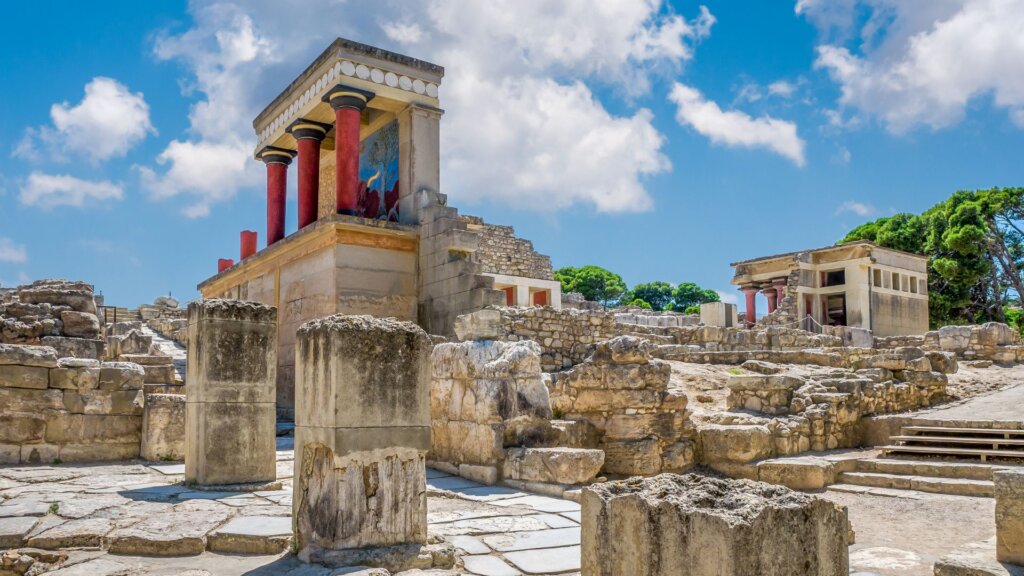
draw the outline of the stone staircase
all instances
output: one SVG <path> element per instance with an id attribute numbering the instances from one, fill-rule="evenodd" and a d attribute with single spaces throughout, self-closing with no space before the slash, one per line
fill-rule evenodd
<path id="1" fill-rule="evenodd" d="M 899 434 L 890 437 L 890 444 L 879 448 L 881 456 L 854 461 L 852 470 L 841 472 L 837 479 L 840 484 L 833 487 L 842 490 L 844 486 L 855 486 L 957 495 L 991 497 L 993 493 L 992 473 L 994 469 L 1024 465 L 1024 430 L 946 425 L 908 425 L 902 427 Z"/>

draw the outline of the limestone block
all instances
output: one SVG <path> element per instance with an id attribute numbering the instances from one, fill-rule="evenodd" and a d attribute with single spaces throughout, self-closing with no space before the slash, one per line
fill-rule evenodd
<path id="1" fill-rule="evenodd" d="M 141 390 L 143 386 L 145 373 L 141 366 L 133 363 L 123 362 L 103 362 L 100 367 L 98 385 L 99 389 L 108 391 L 125 390 Z"/>
<path id="2" fill-rule="evenodd" d="M 18 294 L 21 302 L 31 304 L 48 303 L 52 305 L 60 305 L 67 306 L 77 311 L 96 314 L 96 308 L 91 289 L 67 288 L 56 286 L 42 286 L 19 290 Z"/>
<path id="3" fill-rule="evenodd" d="M 994 490 L 996 505 L 995 511 L 996 531 L 996 557 L 998 561 L 1024 566 L 1024 471 L 1020 470 L 1006 469 L 993 472 Z"/>
<path id="4" fill-rule="evenodd" d="M 57 444 L 82 443 L 138 443 L 140 439 L 141 416 L 90 414 L 75 414 L 63 412 L 51 412 L 46 415 L 46 427 L 45 440 L 50 443 Z"/>
<path id="5" fill-rule="evenodd" d="M 684 440 L 672 444 L 664 448 L 662 455 L 662 465 L 661 470 L 667 472 L 682 472 L 692 467 L 695 463 L 695 448 L 692 442 Z"/>
<path id="6" fill-rule="evenodd" d="M 88 313 L 71 310 L 65 310 L 60 313 L 60 317 L 63 324 L 63 331 L 66 336 L 93 339 L 99 335 L 100 331 L 100 324 L 96 315 Z"/>
<path id="7" fill-rule="evenodd" d="M 296 357 L 296 462 L 295 495 L 293 500 L 295 540 L 300 559 L 320 558 L 324 552 L 427 544 L 425 455 L 430 448 L 430 355 L 433 345 L 424 331 L 414 324 L 393 319 L 338 315 L 305 323 L 298 331 Z"/>
<path id="8" fill-rule="evenodd" d="M 700 427 L 699 431 L 702 449 L 702 462 L 707 463 L 713 463 L 721 461 L 740 463 L 746 463 L 773 455 L 771 434 L 767 427 L 759 425 L 729 425 L 709 424 Z"/>
<path id="9" fill-rule="evenodd" d="M 747 360 L 741 364 L 741 368 L 753 372 L 766 375 L 776 374 L 785 370 L 786 368 L 775 363 L 757 360 Z"/>
<path id="10" fill-rule="evenodd" d="M 71 391 L 65 391 L 63 395 L 63 404 L 65 409 L 73 414 L 112 415 L 143 415 L 143 392 L 139 390 L 118 391 L 89 390 L 81 392 Z"/>
<path id="11" fill-rule="evenodd" d="M 11 388 L 46 389 L 49 384 L 49 369 L 35 366 L 5 365 L 0 365 L 0 388 Z"/>
<path id="12" fill-rule="evenodd" d="M 951 352 L 935 351 L 928 351 L 925 356 L 929 359 L 932 370 L 946 374 L 953 374 L 957 372 L 958 368 L 958 363 L 955 354 Z"/>
<path id="13" fill-rule="evenodd" d="M 647 340 L 633 336 L 619 336 L 597 344 L 591 359 L 594 363 L 614 364 L 642 364 L 651 361 L 651 352 L 656 346 Z"/>
<path id="14" fill-rule="evenodd" d="M 148 394 L 145 398 L 142 427 L 141 458 L 148 460 L 183 460 L 185 453 L 185 441 L 186 399 L 184 395 L 174 394 Z"/>
<path id="15" fill-rule="evenodd" d="M 44 346 L 33 346 L 9 344 L 0 344 L 0 365 L 17 365 L 50 368 L 57 366 L 57 356 L 56 352 L 52 347 Z"/>
<path id="16" fill-rule="evenodd" d="M 36 414 L 46 410 L 58 410 L 63 408 L 62 399 L 62 394 L 60 390 L 42 390 L 22 388 L 0 388 L 0 413 L 8 414 L 22 412 Z"/>
<path id="17" fill-rule="evenodd" d="M 760 576 L 846 576 L 849 571 L 847 542 L 848 523 L 846 509 L 820 498 L 764 483 L 741 480 L 725 480 L 693 475 L 662 474 L 655 477 L 591 485 L 582 490 L 582 573 L 597 576 L 663 575 L 720 576 L 756 574 Z"/>
<path id="18" fill-rule="evenodd" d="M 45 417 L 28 414 L 16 414 L 0 413 L 0 444 L 20 444 L 28 442 L 38 442 L 44 440 L 46 421 Z"/>
<path id="19" fill-rule="evenodd" d="M 144 375 L 143 380 L 144 384 L 174 384 L 176 376 L 176 372 L 173 365 L 143 365 Z"/>
<path id="20" fill-rule="evenodd" d="M 49 375 L 49 388 L 73 390 L 83 392 L 96 389 L 99 383 L 101 364 L 98 360 L 82 358 L 61 358 L 58 362 L 58 368 L 51 369 Z"/>
<path id="21" fill-rule="evenodd" d="M 276 477 L 275 461 L 276 457 L 276 409 L 273 403 L 211 402 L 207 403 L 186 401 L 186 447 L 184 451 L 186 470 L 186 479 L 204 485 L 261 483 L 274 481 Z M 191 396 L 191 382 L 186 395 Z"/>
<path id="22" fill-rule="evenodd" d="M 967 349 L 970 343 L 971 331 L 971 327 L 967 326 L 944 326 L 939 328 L 938 333 L 939 345 L 942 351 L 961 352 Z"/>
<path id="23" fill-rule="evenodd" d="M 646 475 L 655 474 L 661 471 L 662 460 L 659 441 L 653 437 L 638 440 L 603 442 L 600 447 L 605 453 L 604 471 L 609 474 L 634 475 Z"/>
<path id="24" fill-rule="evenodd" d="M 252 302 L 212 299 L 189 303 L 189 352 L 186 373 L 190 402 L 275 402 L 275 388 L 277 364 L 277 308 Z"/>
<path id="25" fill-rule="evenodd" d="M 102 339 L 65 337 L 57 336 L 46 336 L 41 339 L 43 345 L 51 347 L 57 351 L 57 355 L 62 358 L 67 357 L 96 359 L 100 359 L 104 357 L 107 348 L 106 341 Z"/>
<path id="26" fill-rule="evenodd" d="M 511 448 L 506 451 L 503 473 L 504 478 L 508 479 L 570 485 L 591 482 L 597 475 L 604 463 L 605 454 L 602 450 L 570 448 Z"/>
<path id="27" fill-rule="evenodd" d="M 488 466 L 462 463 L 458 465 L 457 472 L 460 477 L 464 478 L 487 485 L 493 485 L 498 482 L 500 475 L 499 467 L 493 466 Z"/>
<path id="28" fill-rule="evenodd" d="M 833 463 L 827 460 L 811 457 L 801 457 L 799 458 L 784 458 L 762 461 L 757 464 L 758 479 L 763 482 L 780 485 L 796 490 L 814 490 L 821 489 L 834 482 L 835 472 Z"/>
<path id="29" fill-rule="evenodd" d="M 504 335 L 500 312 L 493 309 L 485 309 L 468 314 L 461 315 L 455 319 L 454 328 L 456 335 L 461 341 L 484 340 L 498 340 Z"/>

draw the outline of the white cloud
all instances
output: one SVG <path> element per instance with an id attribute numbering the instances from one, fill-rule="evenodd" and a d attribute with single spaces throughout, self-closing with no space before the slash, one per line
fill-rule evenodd
<path id="1" fill-rule="evenodd" d="M 108 181 L 89 181 L 66 175 L 51 175 L 35 171 L 30 174 L 20 190 L 20 203 L 30 206 L 36 206 L 47 209 L 62 206 L 82 207 L 89 203 L 104 203 L 108 201 L 119 200 L 123 197 L 122 186 Z"/>
<path id="2" fill-rule="evenodd" d="M 804 149 L 806 143 L 797 135 L 797 128 L 794 123 L 767 116 L 753 118 L 744 112 L 735 110 L 723 111 L 715 102 L 708 100 L 695 89 L 676 82 L 668 98 L 677 105 L 676 119 L 680 124 L 689 126 L 715 143 L 732 147 L 765 148 L 785 157 L 802 167 L 805 163 Z"/>
<path id="3" fill-rule="evenodd" d="M 785 98 L 789 98 L 795 93 L 797 86 L 789 81 L 783 80 L 778 80 L 768 85 L 767 89 L 769 94 Z"/>
<path id="4" fill-rule="evenodd" d="M 252 118 L 338 35 L 397 51 L 414 44 L 408 55 L 442 64 L 447 70 L 440 94 L 445 112 L 441 134 L 444 191 L 454 201 L 490 200 L 536 211 L 585 205 L 601 211 L 648 210 L 653 203 L 644 186 L 645 177 L 671 168 L 661 150 L 665 139 L 654 126 L 652 114 L 644 108 L 613 113 L 591 90 L 590 81 L 615 87 L 613 92 L 633 96 L 648 90 L 650 74 L 674 73 L 693 56 L 694 45 L 708 35 L 715 18 L 704 8 L 689 21 L 658 0 L 569 0 L 553 3 L 542 0 L 434 0 L 420 4 L 386 0 L 373 4 L 374 11 L 353 9 L 353 1 L 312 0 L 285 11 L 266 0 L 253 0 L 244 7 L 213 1 L 190 4 L 195 25 L 183 34 L 160 36 L 154 50 L 159 59 L 182 61 L 195 79 L 188 86 L 204 96 L 191 112 L 190 137 L 176 140 L 158 157 L 158 166 L 140 167 L 143 185 L 156 197 L 187 196 L 189 216 L 202 216 L 216 204 L 262 182 L 262 168 L 251 158 Z M 215 152 L 221 161 L 200 167 L 185 162 Z M 228 158 L 237 149 L 237 162 Z"/>
<path id="5" fill-rule="evenodd" d="M 849 200 L 844 202 L 836 209 L 835 214 L 838 215 L 845 213 L 852 213 L 862 217 L 869 216 L 875 212 L 875 209 L 872 205 L 856 201 Z"/>
<path id="6" fill-rule="evenodd" d="M 739 298 L 735 291 L 735 290 L 730 291 L 716 290 L 721 302 L 732 304 L 739 304 Z"/>
<path id="7" fill-rule="evenodd" d="M 14 243 L 12 239 L 4 237 L 0 237 L 0 262 L 19 263 L 25 263 L 28 259 L 28 255 L 25 246 Z"/>
<path id="8" fill-rule="evenodd" d="M 880 119 L 892 133 L 902 133 L 921 125 L 939 129 L 959 123 L 972 101 L 983 98 L 1004 109 L 1018 126 L 1024 128 L 1024 76 L 1020 73 L 1020 62 L 1024 60 L 1024 11 L 1019 0 L 936 0 L 932 2 L 902 2 L 895 0 L 865 0 L 834 5 L 816 0 L 802 0 L 796 8 L 819 27 L 849 27 L 859 20 L 848 17 L 863 5 L 869 14 L 860 29 L 860 46 L 853 50 L 841 43 L 827 43 L 819 46 L 816 67 L 826 70 L 841 89 L 840 104 L 855 108 Z"/>
<path id="9" fill-rule="evenodd" d="M 50 109 L 52 125 L 26 129 L 24 136 L 12 152 L 15 156 L 30 160 L 37 161 L 45 156 L 57 161 L 67 160 L 67 154 L 76 154 L 96 163 L 115 157 L 122 157 L 148 135 L 157 133 L 150 120 L 149 107 L 141 92 L 133 93 L 125 86 L 114 79 L 103 77 L 94 77 L 84 88 L 85 95 L 81 102 L 73 106 L 67 102 L 55 104 Z"/>

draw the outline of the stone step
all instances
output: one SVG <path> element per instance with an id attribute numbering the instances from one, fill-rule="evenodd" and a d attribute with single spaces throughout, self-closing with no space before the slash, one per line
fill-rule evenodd
<path id="1" fill-rule="evenodd" d="M 992 497 L 994 488 L 992 481 L 952 478 L 943 478 L 923 476 L 861 472 L 844 472 L 839 475 L 840 483 L 864 486 L 907 490 L 954 495 Z"/>
<path id="2" fill-rule="evenodd" d="M 962 462 L 941 462 L 925 460 L 870 458 L 857 461 L 855 472 L 861 472 L 952 478 L 979 480 L 992 480 L 992 470 L 998 467 L 988 464 Z"/>
<path id="3" fill-rule="evenodd" d="M 1024 438 L 1024 430 L 999 428 L 966 427 L 910 425 L 901 428 L 903 434 L 913 433 L 930 434 L 938 433 L 962 435 L 993 435 L 997 434 L 1002 435 L 1006 438 L 1017 437 Z"/>
<path id="4" fill-rule="evenodd" d="M 905 445 L 938 444 L 986 445 L 990 446 L 994 449 L 998 449 L 999 446 L 1024 446 L 1024 437 L 1020 438 L 980 437 L 975 436 L 937 435 L 899 435 L 890 437 L 890 441 L 899 442 Z"/>
<path id="5" fill-rule="evenodd" d="M 889 454 L 897 453 L 937 455 L 968 456 L 977 456 L 984 462 L 990 457 L 1017 459 L 1024 459 L 1024 451 L 1020 450 L 991 449 L 978 447 L 968 448 L 937 446 L 914 446 L 888 445 L 878 448 L 882 453 Z"/>

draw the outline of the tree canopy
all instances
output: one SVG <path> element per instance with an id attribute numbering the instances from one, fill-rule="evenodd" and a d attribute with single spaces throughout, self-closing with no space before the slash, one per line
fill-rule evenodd
<path id="1" fill-rule="evenodd" d="M 853 229 L 840 241 L 869 240 L 883 246 L 929 256 L 929 298 L 931 322 L 934 326 L 1005 319 L 1004 307 L 1008 302 L 1019 303 L 1024 286 L 1021 270 L 1024 257 L 1024 232 L 1021 227 L 1024 216 L 1024 188 L 994 188 L 986 190 L 959 191 L 919 215 L 902 213 L 865 223 Z"/>
<path id="2" fill-rule="evenodd" d="M 564 267 L 555 271 L 554 276 L 561 284 L 563 292 L 577 292 L 582 294 L 586 300 L 599 302 L 605 305 L 615 304 L 626 291 L 626 285 L 621 276 L 598 266 L 589 265 L 578 268 L 574 267 Z"/>
<path id="3" fill-rule="evenodd" d="M 607 306 L 627 305 L 662 311 L 675 310 L 680 312 L 706 302 L 719 301 L 719 295 L 715 290 L 704 289 L 692 282 L 686 282 L 676 285 L 660 280 L 637 284 L 630 290 L 619 275 L 597 266 L 564 267 L 554 271 L 555 278 L 561 282 L 563 292 L 580 292 L 586 300 L 599 302 Z"/>

